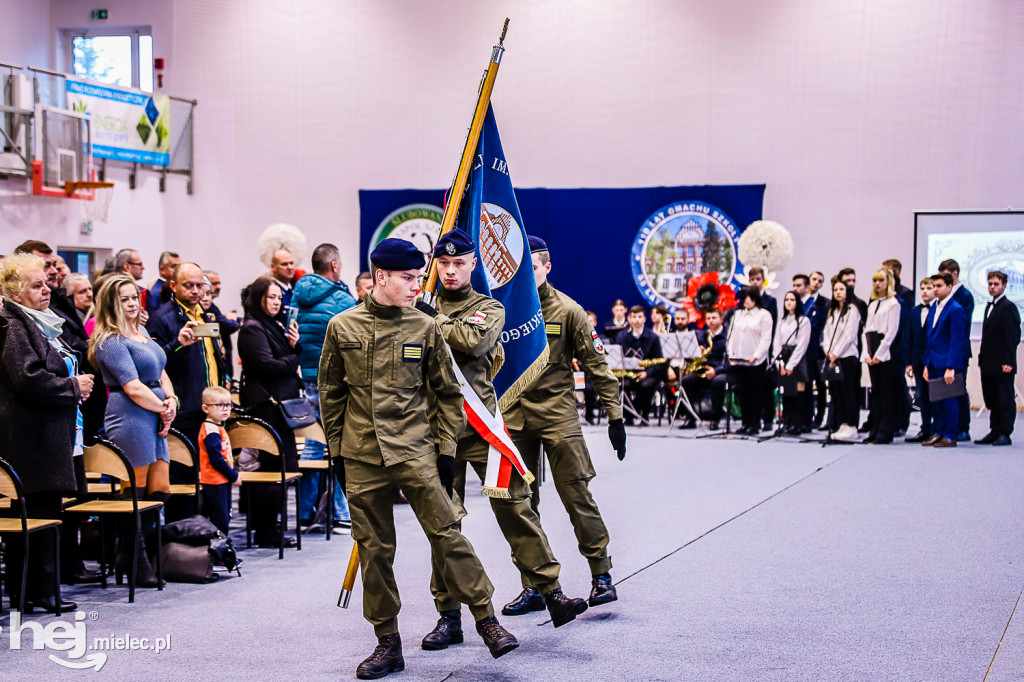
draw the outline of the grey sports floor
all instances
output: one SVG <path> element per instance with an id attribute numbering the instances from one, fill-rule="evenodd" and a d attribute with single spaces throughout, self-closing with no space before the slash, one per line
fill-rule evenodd
<path id="1" fill-rule="evenodd" d="M 985 680 L 1024 680 L 1024 604 L 1017 606 L 1024 584 L 1024 446 L 998 448 L 970 445 L 939 451 L 912 445 L 826 447 L 799 442 L 693 439 L 694 433 L 660 428 L 630 429 L 627 460 L 618 462 L 601 427 L 585 429 L 599 475 L 591 485 L 610 530 L 619 602 L 587 611 L 575 622 L 555 631 L 542 613 L 501 620 L 522 641 L 520 649 L 496 661 L 489 657 L 465 612 L 466 643 L 441 652 L 423 652 L 417 645 L 436 620 L 428 589 L 429 548 L 409 507 L 395 507 L 400 542 L 396 573 L 405 604 L 400 621 L 407 669 L 392 680 Z M 372 629 L 361 617 L 359 586 L 348 611 L 334 606 L 352 543 L 346 535 L 326 542 L 322 536 L 306 536 L 302 552 L 291 550 L 278 562 L 276 550 L 243 550 L 243 575 L 204 586 L 171 584 L 162 592 L 140 589 L 135 605 L 126 604 L 126 588 L 68 588 L 86 615 L 87 636 L 170 637 L 170 651 L 111 651 L 99 675 L 109 679 L 353 679 L 355 667 L 373 649 Z M 470 493 L 464 529 L 492 577 L 498 606 L 518 594 L 520 585 L 485 499 Z M 562 567 L 563 588 L 572 596 L 587 596 L 590 576 L 550 480 L 543 488 L 542 518 Z M 21 650 L 11 650 L 9 613 L 0 618 L 0 677 L 6 680 L 87 679 L 96 672 L 65 669 L 47 657 L 66 653 L 32 649 L 26 632 Z M 56 619 L 35 614 L 30 619 L 46 626 Z M 983 419 L 975 420 L 974 436 L 984 434 Z"/>

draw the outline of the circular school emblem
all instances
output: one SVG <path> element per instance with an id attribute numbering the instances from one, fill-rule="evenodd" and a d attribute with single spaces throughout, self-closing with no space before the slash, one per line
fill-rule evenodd
<path id="1" fill-rule="evenodd" d="M 440 232 L 443 212 L 440 207 L 427 204 L 410 204 L 397 209 L 388 215 L 378 226 L 371 237 L 367 253 L 367 260 L 369 260 L 369 255 L 380 241 L 387 238 L 405 239 L 413 243 L 429 258 L 432 253 Z"/>
<path id="2" fill-rule="evenodd" d="M 481 207 L 479 247 L 480 262 L 484 269 L 488 284 L 492 291 L 508 283 L 517 272 L 522 262 L 525 250 L 523 230 L 512 215 L 500 206 L 484 202 Z"/>
<path id="3" fill-rule="evenodd" d="M 639 229 L 631 250 L 631 268 L 637 288 L 650 305 L 664 305 L 674 312 L 680 308 L 690 278 L 717 270 L 721 283 L 732 282 L 736 269 L 736 242 L 740 233 L 732 219 L 718 207 L 699 201 L 681 201 L 663 207 L 647 218 Z"/>

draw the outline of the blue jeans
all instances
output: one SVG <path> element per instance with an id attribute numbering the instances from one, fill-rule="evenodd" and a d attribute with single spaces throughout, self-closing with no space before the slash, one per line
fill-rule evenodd
<path id="1" fill-rule="evenodd" d="M 320 471 L 304 471 L 301 479 L 299 491 L 300 517 L 309 518 L 313 516 L 318 499 Z M 334 491 L 334 520 L 350 520 L 348 505 L 341 486 L 335 482 Z M 323 460 L 326 454 L 326 448 L 324 444 L 306 439 L 304 448 L 300 455 L 300 460 Z M 319 418 L 320 414 L 318 387 L 315 381 L 304 381 L 306 398 Z"/>

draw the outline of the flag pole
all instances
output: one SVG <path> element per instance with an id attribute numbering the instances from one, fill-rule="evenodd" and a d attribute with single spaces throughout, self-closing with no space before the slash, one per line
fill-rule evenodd
<path id="1" fill-rule="evenodd" d="M 449 199 L 444 212 L 439 237 L 453 229 L 475 155 L 477 146 L 504 48 L 503 43 L 510 20 L 506 18 L 498 43 L 493 48 L 491 58 L 486 72 L 483 76 L 473 117 L 457 172 L 449 192 Z M 423 299 L 427 304 L 432 304 L 438 281 L 436 263 L 431 256 Z"/>

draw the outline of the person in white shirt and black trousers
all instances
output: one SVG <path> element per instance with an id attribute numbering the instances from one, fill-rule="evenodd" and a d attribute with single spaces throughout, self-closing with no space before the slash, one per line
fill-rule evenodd
<path id="1" fill-rule="evenodd" d="M 764 406 L 766 379 L 766 365 L 772 340 L 772 316 L 760 306 L 762 301 L 760 287 L 746 287 L 739 293 L 742 306 L 731 318 L 727 348 L 735 394 L 740 402 L 743 426 L 737 433 L 745 435 L 759 434 Z"/>
<path id="2" fill-rule="evenodd" d="M 988 290 L 993 299 L 985 307 L 979 358 L 979 363 L 984 401 L 990 412 L 990 433 L 974 443 L 1001 446 L 1010 445 L 1016 413 L 1014 380 L 1017 368 L 1017 348 L 1021 340 L 1021 318 L 1016 305 L 1005 297 L 1008 276 L 1002 271 L 989 271 L 988 276 Z"/>
<path id="3" fill-rule="evenodd" d="M 893 359 L 893 345 L 897 340 L 901 310 L 899 299 L 895 295 L 893 274 L 890 270 L 882 269 L 873 275 L 871 299 L 867 306 L 867 318 L 864 326 L 862 345 L 862 358 L 868 365 L 871 382 L 871 406 L 875 418 L 871 421 L 872 429 L 863 442 L 882 444 L 892 443 L 899 410 L 899 390 L 906 390 L 905 385 L 901 388 L 902 366 Z"/>
<path id="4" fill-rule="evenodd" d="M 772 351 L 772 355 L 775 369 L 778 373 L 777 382 L 783 394 L 783 426 L 785 434 L 797 436 L 804 432 L 805 401 L 807 400 L 807 386 L 809 377 L 807 352 L 811 337 L 811 320 L 803 314 L 803 306 L 795 291 L 789 291 L 783 296 L 783 315 L 776 328 Z"/>
<path id="5" fill-rule="evenodd" d="M 832 298 L 822 335 L 821 345 L 827 357 L 822 369 L 831 397 L 832 409 L 829 427 L 835 440 L 850 441 L 855 439 L 858 432 L 859 408 L 857 397 L 859 360 L 858 355 L 858 344 L 861 321 L 859 309 L 847 299 L 847 286 L 837 276 L 832 279 Z"/>

